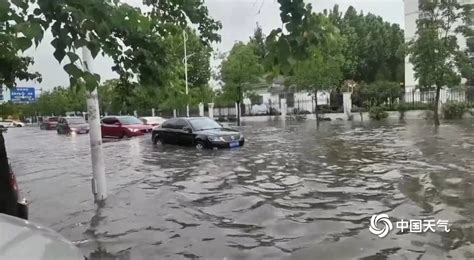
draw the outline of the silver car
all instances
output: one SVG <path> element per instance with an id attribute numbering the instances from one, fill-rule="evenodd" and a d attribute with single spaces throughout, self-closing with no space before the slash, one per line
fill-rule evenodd
<path id="1" fill-rule="evenodd" d="M 0 259 L 23 260 L 83 260 L 86 258 L 81 253 L 78 248 L 59 234 L 52 230 L 22 219 L 3 214 L 0 214 Z"/>

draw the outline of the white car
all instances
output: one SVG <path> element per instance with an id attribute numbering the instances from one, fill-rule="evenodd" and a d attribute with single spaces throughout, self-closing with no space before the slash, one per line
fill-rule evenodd
<path id="1" fill-rule="evenodd" d="M 166 119 L 161 117 L 142 117 L 138 118 L 146 125 L 149 125 L 154 127 L 156 126 L 160 126 L 162 123 L 166 121 Z"/>
<path id="2" fill-rule="evenodd" d="M 8 120 L 0 121 L 0 125 L 4 127 L 4 128 L 17 127 L 23 127 L 26 125 L 23 122 L 11 120 L 7 119 Z"/>
<path id="3" fill-rule="evenodd" d="M 256 115 L 263 115 L 268 114 L 268 107 L 264 104 L 260 104 L 262 105 L 253 105 L 251 109 L 251 114 Z"/>
<path id="4" fill-rule="evenodd" d="M 13 259 L 44 260 L 84 260 L 86 259 L 79 250 L 78 248 L 59 234 L 52 230 L 22 219 L 10 216 L 4 214 L 0 214 L 0 259 Z"/>

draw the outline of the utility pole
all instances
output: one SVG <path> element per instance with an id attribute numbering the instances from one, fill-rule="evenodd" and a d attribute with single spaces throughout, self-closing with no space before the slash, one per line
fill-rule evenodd
<path id="1" fill-rule="evenodd" d="M 184 49 L 184 58 L 185 72 L 185 76 L 186 94 L 188 98 L 188 77 L 187 60 L 187 51 L 186 47 L 187 43 L 187 35 L 185 30 L 183 30 Z M 187 102 L 186 109 L 186 114 L 188 118 L 189 116 L 189 102 Z"/>
<path id="2" fill-rule="evenodd" d="M 91 155 L 93 176 L 92 181 L 92 190 L 96 203 L 105 200 L 107 196 L 107 191 L 104 160 L 103 155 L 101 131 L 100 118 L 100 114 L 97 87 L 94 90 L 87 93 L 87 102 L 88 120 L 90 128 L 90 137 Z M 83 69 L 93 74 L 93 59 L 90 51 L 87 47 L 83 47 L 82 51 Z"/>

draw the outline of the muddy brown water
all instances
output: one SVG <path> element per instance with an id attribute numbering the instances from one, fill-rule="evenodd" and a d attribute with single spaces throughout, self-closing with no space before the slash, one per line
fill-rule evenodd
<path id="1" fill-rule="evenodd" d="M 95 206 L 91 193 L 91 170 L 88 136 L 58 136 L 55 131 L 41 131 L 37 128 L 10 129 L 6 136 L 7 148 L 22 191 L 31 202 L 30 211 L 31 220 L 51 227 L 76 244 L 89 259 L 362 259 L 461 259 L 474 257 L 474 120 L 446 122 L 436 131 L 429 122 L 419 121 L 389 121 L 384 123 L 326 122 L 317 130 L 314 121 L 300 123 L 266 122 L 247 124 L 242 129 L 248 142 L 240 149 L 204 151 L 173 146 L 152 146 L 149 136 L 104 143 L 109 197 L 104 205 Z M 392 220 L 433 218 L 449 220 L 452 225 L 450 233 L 442 232 L 414 233 L 393 231 L 383 239 L 370 233 L 368 228 L 371 215 L 382 213 L 389 215 Z"/>

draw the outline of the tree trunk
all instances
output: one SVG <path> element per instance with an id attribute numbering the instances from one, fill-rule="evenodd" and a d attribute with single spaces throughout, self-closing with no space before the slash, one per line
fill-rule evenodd
<path id="1" fill-rule="evenodd" d="M 242 87 L 238 86 L 238 95 L 239 95 L 237 103 L 237 125 L 240 126 L 241 126 L 241 121 L 239 120 L 241 120 L 240 116 L 241 104 L 242 97 L 241 88 Z"/>
<path id="2" fill-rule="evenodd" d="M 240 126 L 241 126 L 241 117 L 240 119 L 241 104 L 239 100 L 237 103 L 237 125 Z"/>
<path id="3" fill-rule="evenodd" d="M 105 169 L 102 146 L 102 142 L 100 118 L 100 113 L 97 88 L 87 94 L 87 106 L 90 139 L 92 170 L 93 177 L 91 181 L 92 185 L 92 191 L 96 202 L 104 201 L 107 197 L 107 190 L 105 173 Z M 93 73 L 92 62 L 93 64 L 93 59 L 90 50 L 83 46 L 83 54 L 84 69 L 92 73 Z"/>
<path id="4" fill-rule="evenodd" d="M 319 123 L 319 116 L 318 101 L 317 91 L 315 91 L 315 109 L 316 123 L 319 128 L 320 121 Z"/>
<path id="5" fill-rule="evenodd" d="M 436 86 L 436 92 L 434 108 L 434 122 L 435 126 L 439 126 L 440 124 L 439 116 L 438 109 L 439 111 L 439 106 L 440 94 L 441 86 Z"/>
<path id="6" fill-rule="evenodd" d="M 90 133 L 90 137 L 91 155 L 93 175 L 92 184 L 92 189 L 96 202 L 98 202 L 106 199 L 107 195 L 107 191 L 105 173 L 105 169 L 102 146 L 102 141 L 100 119 L 99 107 L 98 102 L 97 89 L 96 89 L 87 95 L 87 100 L 89 119 Z"/>

